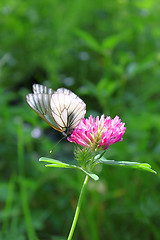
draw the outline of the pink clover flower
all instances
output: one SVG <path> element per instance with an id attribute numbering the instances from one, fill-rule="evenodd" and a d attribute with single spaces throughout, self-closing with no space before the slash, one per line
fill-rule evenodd
<path id="1" fill-rule="evenodd" d="M 109 148 L 109 146 L 119 141 L 123 141 L 122 135 L 125 133 L 126 127 L 124 127 L 125 123 L 122 123 L 118 116 L 117 116 L 113 119 L 112 119 L 108 116 L 105 118 L 103 114 L 99 120 L 99 116 L 95 117 L 97 118 L 91 116 L 87 119 L 83 118 L 82 120 L 79 124 L 74 130 L 72 134 L 67 138 L 68 141 L 73 142 L 82 146 L 89 147 L 95 151 Z"/>

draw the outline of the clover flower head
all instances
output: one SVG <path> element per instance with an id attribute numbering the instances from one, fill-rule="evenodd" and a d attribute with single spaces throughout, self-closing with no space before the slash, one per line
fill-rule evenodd
<path id="1" fill-rule="evenodd" d="M 114 119 L 110 119 L 112 118 L 108 116 L 105 118 L 103 114 L 100 119 L 98 115 L 96 118 L 91 116 L 87 119 L 83 118 L 81 122 L 79 124 L 74 130 L 72 134 L 68 137 L 68 141 L 73 142 L 82 146 L 88 147 L 96 151 L 99 150 L 103 150 L 107 149 L 111 145 L 119 141 L 123 141 L 122 135 L 125 133 L 126 127 L 124 127 L 125 123 L 122 123 L 118 116 L 117 115 Z"/>

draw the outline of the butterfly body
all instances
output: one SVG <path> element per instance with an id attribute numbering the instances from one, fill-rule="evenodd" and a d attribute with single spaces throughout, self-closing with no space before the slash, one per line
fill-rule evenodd
<path id="1" fill-rule="evenodd" d="M 26 100 L 30 107 L 53 128 L 63 133 L 63 135 L 68 136 L 72 133 L 74 129 L 80 122 L 84 116 L 86 112 L 86 104 L 75 94 L 69 90 L 64 88 L 60 88 L 55 91 L 52 89 L 42 85 L 37 84 L 33 84 L 33 93 L 32 93 L 26 95 Z"/>

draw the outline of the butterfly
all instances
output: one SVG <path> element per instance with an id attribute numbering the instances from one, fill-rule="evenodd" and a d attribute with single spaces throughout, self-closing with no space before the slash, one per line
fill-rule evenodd
<path id="1" fill-rule="evenodd" d="M 37 84 L 33 84 L 33 93 L 30 93 L 26 95 L 26 100 L 30 107 L 53 128 L 66 136 L 70 136 L 77 125 L 78 125 L 85 115 L 86 111 L 86 104 L 75 94 L 71 91 L 67 89 L 63 88 L 60 88 L 55 91 L 51 88 L 49 88 L 45 86 Z"/>

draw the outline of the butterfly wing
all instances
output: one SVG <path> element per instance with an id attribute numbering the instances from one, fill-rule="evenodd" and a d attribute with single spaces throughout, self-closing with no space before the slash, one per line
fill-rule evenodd
<path id="1" fill-rule="evenodd" d="M 51 101 L 50 105 L 52 110 L 52 115 L 56 123 L 59 125 L 63 132 L 66 132 L 67 135 L 71 133 L 73 130 L 80 122 L 84 116 L 86 112 L 86 104 L 75 94 L 69 90 L 64 88 L 59 88 L 51 97 Z"/>
<path id="2" fill-rule="evenodd" d="M 64 88 L 60 88 L 56 91 L 52 91 L 54 90 L 43 85 L 35 84 L 33 86 L 33 93 L 29 94 L 26 96 L 26 100 L 30 107 L 42 118 L 52 127 L 57 130 L 64 133 L 64 134 L 69 135 L 73 130 L 80 122 L 84 116 L 86 112 L 86 104 L 75 94 L 69 90 L 68 90 Z"/>
<path id="3" fill-rule="evenodd" d="M 49 94 L 49 95 L 54 93 L 54 90 L 51 88 L 49 88 L 45 86 L 38 84 L 33 84 L 33 93 L 37 94 L 35 93 L 40 94 Z"/>
<path id="4" fill-rule="evenodd" d="M 57 130 L 61 132 L 62 132 L 62 130 L 57 124 L 54 119 L 52 115 L 52 110 L 50 105 L 52 96 L 54 92 L 53 89 L 49 88 L 48 88 L 45 86 L 37 84 L 34 84 L 33 87 L 33 93 L 26 95 L 26 100 L 30 107 L 42 118 L 52 127 Z"/>

